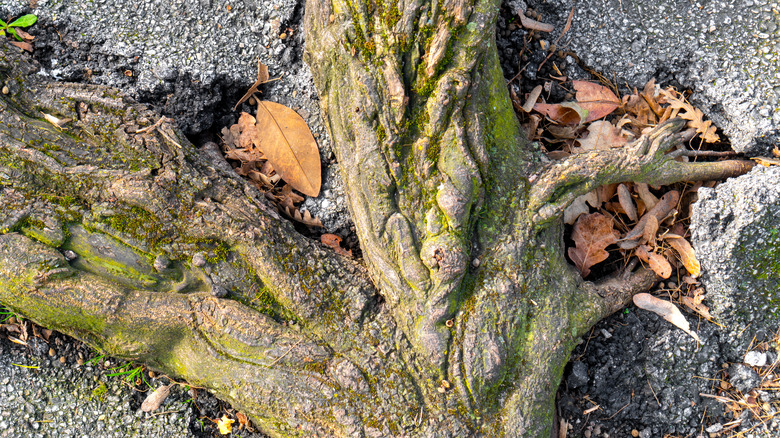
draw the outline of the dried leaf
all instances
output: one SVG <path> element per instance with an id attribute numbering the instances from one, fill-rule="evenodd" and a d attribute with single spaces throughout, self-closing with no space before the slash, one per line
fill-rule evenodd
<path id="1" fill-rule="evenodd" d="M 164 400 L 168 397 L 171 388 L 173 384 L 161 386 L 147 396 L 141 406 L 142 412 L 150 412 L 155 410 L 159 408 Z"/>
<path id="2" fill-rule="evenodd" d="M 598 120 L 592 122 L 587 128 L 588 135 L 584 138 L 576 140 L 581 146 L 573 150 L 574 153 L 595 150 L 608 150 L 612 148 L 621 147 L 625 145 L 629 140 L 630 133 L 617 128 L 608 121 Z"/>
<path id="3" fill-rule="evenodd" d="M 537 85 L 532 91 L 529 95 L 526 101 L 521 108 L 527 113 L 531 112 L 534 107 L 543 89 L 542 85 Z"/>
<path id="4" fill-rule="evenodd" d="M 677 96 L 677 93 L 671 89 L 659 91 L 663 97 L 664 97 L 671 108 L 681 111 L 678 116 L 689 121 L 688 126 L 696 129 L 697 132 L 700 133 L 703 140 L 708 143 L 713 143 L 719 141 L 719 137 L 716 133 L 716 127 L 712 125 L 712 121 L 708 120 L 705 122 L 703 113 L 699 110 L 695 108 L 689 103 L 683 99 Z"/>
<path id="5" fill-rule="evenodd" d="M 601 85 L 585 81 L 572 81 L 573 85 L 576 91 L 576 99 L 580 106 L 588 112 L 584 122 L 587 123 L 604 117 L 611 113 L 620 106 L 621 102 L 610 89 Z"/>
<path id="6" fill-rule="evenodd" d="M 348 257 L 352 257 L 352 253 L 351 250 L 346 250 L 341 247 L 342 238 L 334 234 L 325 233 L 319 238 L 323 244 L 335 250 L 339 254 Z"/>
<path id="7" fill-rule="evenodd" d="M 21 38 L 26 41 L 31 41 L 36 37 L 17 27 L 15 30 L 16 34 Z"/>
<path id="8" fill-rule="evenodd" d="M 694 250 L 689 242 L 681 236 L 668 233 L 663 237 L 676 252 L 679 256 L 681 261 L 690 275 L 695 278 L 701 274 L 701 270 L 700 265 L 695 255 Z"/>
<path id="9" fill-rule="evenodd" d="M 681 301 L 684 305 L 692 310 L 699 315 L 709 320 L 713 319 L 712 315 L 710 314 L 708 306 L 701 303 L 702 299 L 697 297 L 682 296 Z"/>
<path id="10" fill-rule="evenodd" d="M 672 210 L 676 206 L 680 196 L 679 191 L 673 190 L 663 195 L 660 201 L 642 217 L 634 228 L 621 239 L 620 247 L 624 249 L 630 249 L 635 248 L 638 244 L 638 239 L 643 235 L 645 227 L 650 216 L 654 216 L 660 223 Z"/>
<path id="11" fill-rule="evenodd" d="M 636 183 L 636 191 L 640 198 L 644 202 L 646 209 L 650 210 L 660 201 L 655 195 L 650 192 L 649 187 L 646 183 Z"/>
<path id="12" fill-rule="evenodd" d="M 220 419 L 216 420 L 211 420 L 217 424 L 220 434 L 225 435 L 232 433 L 232 424 L 236 421 L 229 418 L 224 414 Z"/>
<path id="13" fill-rule="evenodd" d="M 239 132 L 240 132 L 238 139 L 238 147 L 245 149 L 250 150 L 254 153 L 254 149 L 259 147 L 261 142 L 260 135 L 256 125 L 256 118 L 246 112 L 242 112 L 237 123 Z M 261 154 L 258 151 L 256 160 L 260 159 Z"/>
<path id="14" fill-rule="evenodd" d="M 240 428 L 245 429 L 249 432 L 254 432 L 251 421 L 249 419 L 246 415 L 241 412 L 236 412 L 236 416 L 239 422 Z"/>
<path id="15" fill-rule="evenodd" d="M 46 113 L 42 113 L 45 119 L 49 122 L 57 126 L 57 127 L 61 127 L 73 120 L 70 118 L 63 118 L 61 119 L 52 115 Z"/>
<path id="16" fill-rule="evenodd" d="M 642 241 L 646 243 L 651 244 L 651 246 L 655 246 L 655 238 L 658 231 L 659 225 L 658 221 L 655 216 L 650 215 L 644 228 L 642 237 Z"/>
<path id="17" fill-rule="evenodd" d="M 598 196 L 595 191 L 592 191 L 578 197 L 564 210 L 564 223 L 570 225 L 574 224 L 578 217 L 582 214 L 589 213 L 590 209 L 586 203 L 594 207 L 598 207 L 600 205 L 598 202 Z"/>
<path id="18" fill-rule="evenodd" d="M 623 210 L 632 222 L 636 222 L 638 219 L 636 207 L 634 203 L 629 190 L 627 186 L 622 183 L 618 185 L 617 191 L 620 204 Z"/>
<path id="19" fill-rule="evenodd" d="M 551 120 L 557 123 L 565 125 L 578 125 L 587 118 L 587 111 L 575 102 L 565 102 L 558 104 L 554 104 L 538 103 L 534 105 L 533 109 L 549 118 Z"/>
<path id="20" fill-rule="evenodd" d="M 574 225 L 571 237 L 577 247 L 568 249 L 568 254 L 579 270 L 583 278 L 587 276 L 590 272 L 589 268 L 594 265 L 606 259 L 609 255 L 605 248 L 611 244 L 616 242 L 618 237 L 617 233 L 613 228 L 613 220 L 610 218 L 598 213 L 581 215 Z"/>
<path id="21" fill-rule="evenodd" d="M 751 159 L 755 161 L 760 165 L 768 167 L 771 166 L 775 166 L 780 165 L 780 159 L 771 158 L 765 157 L 751 157 Z"/>
<path id="22" fill-rule="evenodd" d="M 21 49 L 31 53 L 33 52 L 33 46 L 31 43 L 20 41 L 7 41 L 11 44 Z"/>
<path id="23" fill-rule="evenodd" d="M 258 104 L 257 117 L 257 128 L 261 134 L 261 149 L 280 176 L 295 189 L 309 196 L 316 197 L 319 193 L 321 182 L 321 171 L 319 153 L 316 142 L 304 120 L 292 109 L 277 103 L 261 100 Z"/>
<path id="24" fill-rule="evenodd" d="M 684 331 L 694 338 L 697 342 L 702 343 L 698 335 L 690 330 L 690 325 L 678 308 L 672 303 L 655 297 L 646 293 L 640 293 L 633 296 L 633 301 L 636 306 L 642 309 L 655 313 Z"/>
<path id="25" fill-rule="evenodd" d="M 635 253 L 643 262 L 647 263 L 656 274 L 662 278 L 667 279 L 671 276 L 672 268 L 668 261 L 661 255 L 654 252 L 650 252 L 646 246 L 643 245 L 636 248 Z"/>
<path id="26" fill-rule="evenodd" d="M 264 64 L 258 61 L 258 70 L 257 79 L 247 92 L 241 98 L 234 107 L 234 112 L 238 106 L 249 98 L 256 93 L 260 92 L 258 88 L 260 85 L 269 81 L 269 76 L 268 67 Z"/>

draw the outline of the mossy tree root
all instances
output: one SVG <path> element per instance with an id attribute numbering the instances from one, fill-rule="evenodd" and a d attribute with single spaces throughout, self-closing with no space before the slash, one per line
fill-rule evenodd
<path id="1" fill-rule="evenodd" d="M 598 284 L 583 282 L 564 257 L 560 213 L 573 198 L 601 184 L 626 180 L 668 182 L 706 174 L 745 171 L 740 163 L 707 167 L 676 164 L 663 153 L 686 136 L 679 120 L 670 121 L 622 152 L 583 154 L 552 165 L 522 136 L 504 87 L 493 36 L 499 0 L 465 0 L 386 2 L 347 0 L 310 0 L 306 9 L 307 52 L 348 192 L 349 205 L 365 257 L 366 268 L 298 235 L 266 202 L 261 194 L 228 167 L 213 144 L 198 151 L 167 121 L 108 88 L 50 83 L 33 74 L 36 66 L 0 41 L 0 81 L 9 91 L 0 104 L 0 301 L 38 322 L 73 335 L 116 356 L 139 361 L 208 388 L 246 412 L 265 433 L 274 436 L 550 436 L 554 395 L 569 353 L 582 333 L 656 281 L 654 273 L 640 269 Z M 44 113 L 73 121 L 56 126 L 45 120 Z"/>

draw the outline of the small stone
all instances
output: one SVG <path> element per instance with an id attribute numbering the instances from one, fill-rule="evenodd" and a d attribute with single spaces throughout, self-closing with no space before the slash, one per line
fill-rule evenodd
<path id="1" fill-rule="evenodd" d="M 64 252 L 63 250 L 63 255 L 68 261 L 72 261 L 76 259 L 78 256 L 74 251 L 70 250 L 65 250 Z"/>
<path id="2" fill-rule="evenodd" d="M 709 433 L 718 433 L 722 431 L 724 426 L 720 423 L 716 423 L 706 428 L 705 431 Z"/>
<path id="3" fill-rule="evenodd" d="M 206 263 L 206 259 L 205 254 L 201 252 L 196 252 L 192 257 L 192 264 L 197 267 L 201 267 L 205 265 Z"/>
<path id="4" fill-rule="evenodd" d="M 761 380 L 757 373 L 749 366 L 742 364 L 732 364 L 729 368 L 729 383 L 735 387 L 739 391 L 743 394 L 747 394 L 751 390 L 758 387 L 761 382 Z"/>
<path id="5" fill-rule="evenodd" d="M 605 339 L 610 339 L 612 336 L 612 334 L 607 331 L 608 330 L 602 328 L 601 331 L 601 332 Z"/>
<path id="6" fill-rule="evenodd" d="M 635 429 L 634 428 L 631 432 L 632 437 L 636 438 L 637 437 L 639 436 L 639 431 Z"/>
<path id="7" fill-rule="evenodd" d="M 59 359 L 60 362 L 64 364 L 66 362 L 66 358 L 63 356 L 62 355 Z"/>
<path id="8" fill-rule="evenodd" d="M 83 358 L 79 358 L 78 360 L 77 358 L 77 363 L 79 366 L 84 365 L 85 362 Z"/>
<path id="9" fill-rule="evenodd" d="M 2 94 L 6 95 L 10 93 L 10 88 L 9 90 L 8 86 L 3 86 L 2 89 Z"/>
<path id="10" fill-rule="evenodd" d="M 567 379 L 567 382 L 570 387 L 575 389 L 584 386 L 588 383 L 588 366 L 582 361 L 575 361 L 572 366 L 572 370 L 570 374 Z"/>
<path id="11" fill-rule="evenodd" d="M 218 298 L 222 298 L 228 295 L 229 291 L 225 288 L 221 286 L 217 285 L 213 285 L 211 289 L 211 292 L 213 296 Z"/>
<path id="12" fill-rule="evenodd" d="M 767 356 L 765 352 L 750 351 L 745 354 L 744 363 L 748 365 L 758 367 L 764 367 L 767 363 Z"/>
<path id="13" fill-rule="evenodd" d="M 169 265 L 170 264 L 170 260 L 166 257 L 162 255 L 158 255 L 155 259 L 153 264 L 154 268 L 157 272 L 161 272 L 165 270 Z"/>
<path id="14" fill-rule="evenodd" d="M 54 349 L 52 348 L 50 348 L 48 352 L 48 355 L 51 357 L 53 357 L 56 353 Z"/>
<path id="15" fill-rule="evenodd" d="M 279 38 L 283 40 L 287 38 L 287 34 L 283 32 L 283 33 L 280 34 Z"/>

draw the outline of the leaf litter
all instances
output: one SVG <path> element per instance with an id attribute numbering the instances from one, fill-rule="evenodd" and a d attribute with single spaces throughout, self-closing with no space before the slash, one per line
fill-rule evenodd
<path id="1" fill-rule="evenodd" d="M 245 177 L 264 194 L 266 198 L 273 202 L 280 213 L 295 221 L 311 227 L 322 227 L 322 222 L 307 211 L 302 212 L 298 206 L 306 199 L 295 191 L 304 195 L 314 197 L 318 196 L 321 186 L 321 168 L 319 152 L 316 141 L 303 118 L 290 108 L 274 102 L 258 100 L 259 86 L 270 81 L 267 67 L 259 62 L 257 80 L 239 101 L 235 107 L 248 100 L 257 107 L 255 116 L 242 111 L 236 124 L 222 129 L 221 133 L 223 150 L 227 159 L 235 161 L 234 170 L 240 175 Z"/>
<path id="2" fill-rule="evenodd" d="M 703 301 L 706 295 L 697 278 L 701 275 L 701 267 L 688 237 L 689 212 L 699 187 L 716 185 L 714 181 L 693 183 L 680 183 L 669 186 L 650 186 L 644 183 L 626 182 L 601 187 L 577 198 L 564 212 L 564 222 L 571 231 L 567 240 L 567 255 L 583 277 L 602 276 L 627 264 L 635 257 L 664 280 L 676 275 L 678 280 L 669 282 L 671 298 L 690 311 L 710 321 L 712 317 Z M 620 98 L 614 85 L 583 81 L 566 82 L 565 78 L 551 78 L 544 86 L 538 85 L 529 93 L 521 95 L 510 85 L 510 96 L 518 118 L 530 140 L 540 142 L 543 150 L 551 160 L 559 160 L 577 153 L 621 148 L 657 125 L 675 117 L 680 117 L 688 121 L 688 127 L 696 130 L 698 138 L 691 148 L 711 144 L 722 149 L 729 144 L 723 144 L 712 121 L 705 119 L 703 112 L 692 105 L 684 94 L 671 87 L 661 87 L 652 79 L 641 90 L 635 89 Z M 568 100 L 560 103 L 545 103 L 545 94 L 554 86 L 568 90 Z M 682 154 L 675 159 L 684 161 L 704 159 L 695 154 Z M 667 312 L 665 316 L 677 322 L 677 317 L 665 305 L 655 306 Z M 768 158 L 762 164 L 775 164 Z"/>

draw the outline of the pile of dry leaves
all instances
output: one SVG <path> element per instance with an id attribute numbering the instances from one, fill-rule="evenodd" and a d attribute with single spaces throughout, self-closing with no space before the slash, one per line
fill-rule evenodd
<path id="1" fill-rule="evenodd" d="M 708 308 L 701 303 L 705 295 L 696 278 L 700 275 L 700 267 L 693 249 L 687 238 L 690 206 L 696 199 L 697 189 L 704 185 L 712 188 L 715 182 L 702 182 L 653 187 L 643 183 L 626 182 L 603 186 L 579 198 L 565 210 L 564 222 L 571 227 L 568 241 L 567 255 L 585 279 L 593 269 L 600 268 L 599 274 L 628 265 L 635 257 L 665 280 L 675 275 L 679 286 L 674 298 L 701 316 L 711 319 Z M 632 94 L 618 98 L 616 92 L 604 85 L 582 81 L 554 85 L 571 86 L 571 101 L 550 104 L 539 99 L 552 84 L 540 85 L 522 99 L 509 88 L 513 106 L 530 139 L 539 142 L 549 159 L 558 160 L 578 153 L 623 147 L 664 121 L 677 117 L 688 120 L 688 127 L 697 131 L 696 145 L 717 144 L 720 140 L 715 127 L 674 88 L 661 88 L 651 81 L 640 91 L 635 89 Z M 639 296 L 637 305 L 660 314 L 690 333 L 687 327 L 682 327 L 684 318 L 654 296 Z M 695 159 L 734 156 L 733 152 L 690 150 L 684 144 L 671 152 L 677 160 L 686 161 Z M 605 263 L 612 265 L 610 269 L 603 267 Z"/>
<path id="2" fill-rule="evenodd" d="M 277 206 L 280 213 L 293 220 L 311 227 L 322 227 L 322 222 L 307 211 L 301 212 L 298 206 L 305 200 L 304 195 L 314 197 L 319 195 L 321 183 L 321 166 L 318 146 L 308 126 L 301 116 L 292 109 L 274 102 L 259 100 L 255 93 L 260 93 L 259 86 L 270 81 L 267 66 L 259 62 L 257 80 L 239 101 L 235 107 L 248 100 L 257 107 L 255 116 L 242 111 L 237 124 L 221 129 L 222 145 L 226 158 L 236 163 L 234 170 L 246 178 Z M 351 251 L 341 248 L 341 238 L 333 234 L 325 234 L 320 237 L 322 243 L 334 249 L 337 253 L 351 257 Z"/>

